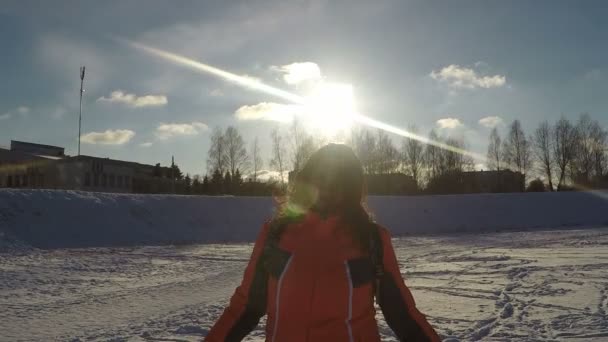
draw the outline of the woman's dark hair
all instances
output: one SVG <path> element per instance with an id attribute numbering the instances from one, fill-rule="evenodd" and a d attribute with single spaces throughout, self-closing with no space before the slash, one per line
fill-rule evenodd
<path id="1" fill-rule="evenodd" d="M 369 230 L 371 219 L 364 205 L 365 180 L 362 164 L 350 147 L 342 144 L 328 144 L 315 152 L 296 175 L 286 199 L 281 204 L 273 221 L 275 229 L 281 230 L 288 224 L 300 221 L 307 213 L 314 211 L 323 216 L 332 215 L 338 215 L 351 231 L 354 239 L 365 252 L 369 247 Z"/>

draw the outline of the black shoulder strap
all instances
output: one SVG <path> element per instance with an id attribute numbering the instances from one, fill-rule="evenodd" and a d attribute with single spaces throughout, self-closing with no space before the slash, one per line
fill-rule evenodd
<path id="1" fill-rule="evenodd" d="M 380 234 L 380 227 L 376 223 L 372 222 L 370 225 L 370 246 L 369 253 L 372 264 L 374 268 L 375 279 L 374 284 L 374 292 L 377 302 L 379 297 L 378 294 L 379 288 L 379 284 L 380 280 L 384 274 L 383 257 L 383 247 L 382 240 Z"/>

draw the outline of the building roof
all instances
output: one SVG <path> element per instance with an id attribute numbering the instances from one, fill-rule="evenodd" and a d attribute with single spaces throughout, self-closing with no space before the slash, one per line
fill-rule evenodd
<path id="1" fill-rule="evenodd" d="M 5 163 L 20 163 L 29 161 L 34 160 L 44 159 L 43 157 L 19 151 L 13 151 L 9 149 L 0 148 L 0 164 Z"/>
<path id="2" fill-rule="evenodd" d="M 120 164 L 141 167 L 154 167 L 154 165 L 138 163 L 138 162 L 120 160 L 101 157 L 90 156 L 84 155 L 79 155 L 81 156 L 77 156 L 69 157 L 65 159 L 66 161 L 77 160 L 93 160 L 113 163 L 116 164 Z"/>
<path id="3" fill-rule="evenodd" d="M 52 145 L 48 145 L 36 143 L 27 142 L 15 140 L 11 140 L 11 146 L 14 144 L 31 146 L 33 147 L 48 148 L 53 149 L 57 149 L 64 150 L 64 147 L 56 146 Z"/>
<path id="4" fill-rule="evenodd" d="M 10 150 L 13 152 L 18 152 L 41 156 L 46 156 L 65 157 L 65 149 L 62 147 L 32 143 L 13 140 L 11 140 L 11 145 Z"/>

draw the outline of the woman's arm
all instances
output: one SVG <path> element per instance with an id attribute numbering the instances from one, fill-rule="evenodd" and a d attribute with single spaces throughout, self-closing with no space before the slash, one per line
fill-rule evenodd
<path id="1" fill-rule="evenodd" d="M 387 323 L 401 341 L 442 341 L 428 322 L 423 314 L 418 311 L 411 293 L 404 283 L 394 251 L 391 240 L 390 234 L 385 228 L 379 228 L 382 244 L 384 273 L 380 279 L 378 286 L 378 301 Z"/>
<path id="2" fill-rule="evenodd" d="M 267 275 L 263 268 L 261 255 L 262 256 L 269 228 L 269 224 L 265 224 L 257 239 L 249 262 L 246 268 L 241 285 L 236 290 L 232 297 L 229 305 L 225 310 L 222 315 L 209 332 L 204 341 L 213 342 L 235 341 L 240 341 L 256 327 L 261 317 L 265 315 L 266 303 L 266 293 Z"/>

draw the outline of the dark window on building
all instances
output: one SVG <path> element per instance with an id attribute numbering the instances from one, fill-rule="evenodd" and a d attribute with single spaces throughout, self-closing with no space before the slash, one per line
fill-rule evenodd
<path id="1" fill-rule="evenodd" d="M 38 186 L 40 187 L 44 187 L 44 175 L 42 174 L 38 174 Z"/>
<path id="2" fill-rule="evenodd" d="M 89 172 L 87 172 L 85 173 L 84 186 L 90 186 L 91 184 L 91 176 Z"/>
<path id="3" fill-rule="evenodd" d="M 123 176 L 119 175 L 118 177 L 117 175 L 117 187 L 122 188 L 123 186 Z"/>
<path id="4" fill-rule="evenodd" d="M 130 178 L 129 176 L 125 176 L 125 188 L 128 188 L 129 190 L 130 186 Z"/>
<path id="5" fill-rule="evenodd" d="M 28 175 L 23 175 L 22 178 L 22 185 L 25 187 L 29 186 L 28 185 Z"/>
<path id="6" fill-rule="evenodd" d="M 107 185 L 107 176 L 106 174 L 102 174 L 102 187 L 106 187 Z"/>
<path id="7" fill-rule="evenodd" d="M 13 177 L 9 175 L 7 178 L 7 187 L 12 187 L 13 185 Z"/>
<path id="8" fill-rule="evenodd" d="M 114 186 L 115 188 L 115 175 L 111 174 L 109 176 L 109 186 L 113 188 Z"/>
<path id="9" fill-rule="evenodd" d="M 95 187 L 99 186 L 99 174 L 96 173 L 94 176 L 94 185 Z"/>

